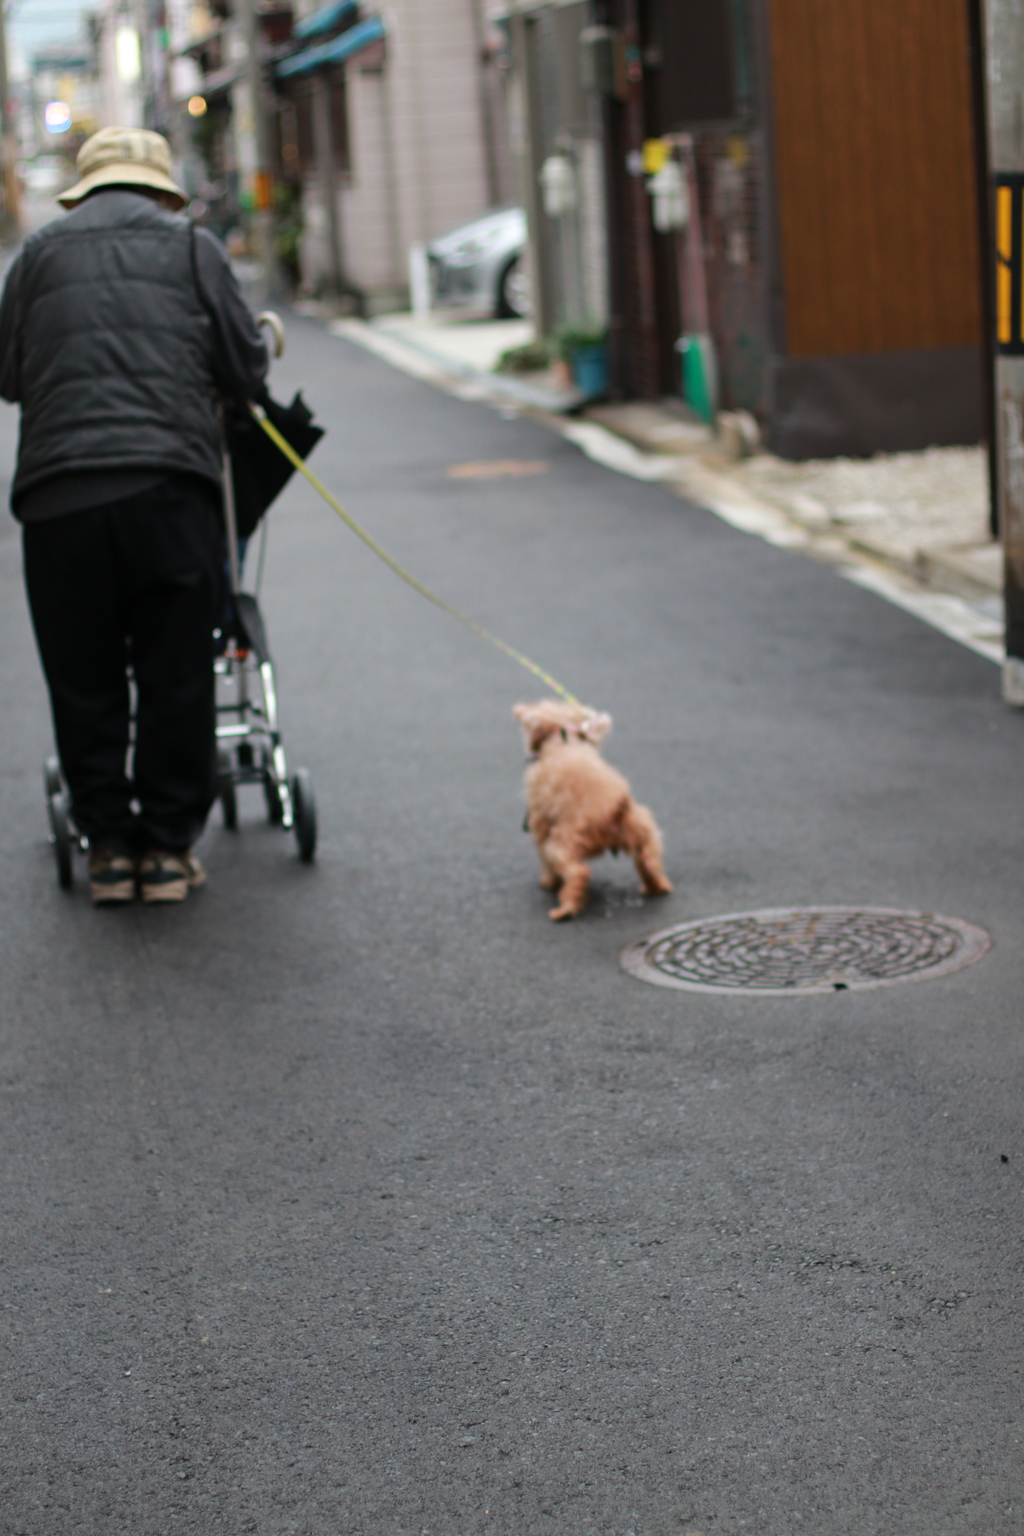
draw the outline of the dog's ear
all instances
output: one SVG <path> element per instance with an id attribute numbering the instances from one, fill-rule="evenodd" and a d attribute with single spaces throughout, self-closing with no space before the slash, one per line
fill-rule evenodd
<path id="1" fill-rule="evenodd" d="M 538 706 L 525 703 L 518 703 L 513 710 L 513 714 L 521 728 L 525 748 L 527 752 L 532 754 L 537 752 L 539 745 L 537 738 L 542 716 Z"/>
<path id="2" fill-rule="evenodd" d="M 551 717 L 550 709 L 546 707 L 547 700 L 534 704 L 519 703 L 514 707 L 513 713 L 521 727 L 526 747 L 531 754 L 537 754 L 544 742 L 561 728 L 560 720 Z"/>
<path id="3" fill-rule="evenodd" d="M 612 727 L 612 718 L 606 713 L 593 712 L 580 728 L 580 733 L 582 737 L 596 745 L 600 744 L 610 731 Z"/>

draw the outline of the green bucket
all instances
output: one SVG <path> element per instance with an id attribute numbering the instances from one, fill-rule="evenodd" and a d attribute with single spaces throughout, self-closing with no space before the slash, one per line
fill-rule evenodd
<path id="1" fill-rule="evenodd" d="M 682 368 L 682 393 L 685 400 L 700 418 L 712 425 L 715 421 L 717 406 L 717 368 L 713 342 L 709 336 L 687 335 L 682 337 L 676 345 L 681 354 Z"/>

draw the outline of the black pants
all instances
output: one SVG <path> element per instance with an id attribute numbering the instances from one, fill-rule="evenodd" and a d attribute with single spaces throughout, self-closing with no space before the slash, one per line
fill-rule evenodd
<path id="1" fill-rule="evenodd" d="M 60 760 L 70 790 L 75 823 L 93 846 L 129 852 L 147 848 L 185 850 L 200 835 L 215 794 L 215 714 L 212 631 L 218 621 L 222 587 L 222 536 L 218 498 L 214 489 L 176 477 L 131 498 L 24 526 L 25 573 L 32 618 L 49 688 Z M 125 667 L 131 662 L 138 691 L 133 777 L 128 779 L 129 691 Z"/>

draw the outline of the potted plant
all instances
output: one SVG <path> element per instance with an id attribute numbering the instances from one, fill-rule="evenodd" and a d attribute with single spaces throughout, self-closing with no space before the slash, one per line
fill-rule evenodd
<path id="1" fill-rule="evenodd" d="M 281 180 L 275 184 L 274 225 L 274 251 L 287 274 L 292 290 L 297 292 L 301 283 L 301 253 L 303 230 L 303 213 L 301 189 L 298 185 Z"/>
<path id="2" fill-rule="evenodd" d="M 607 345 L 607 327 L 603 325 L 564 325 L 556 332 L 555 339 L 558 355 L 568 363 L 574 382 L 581 393 L 589 399 L 600 397 L 606 393 L 608 380 Z"/>

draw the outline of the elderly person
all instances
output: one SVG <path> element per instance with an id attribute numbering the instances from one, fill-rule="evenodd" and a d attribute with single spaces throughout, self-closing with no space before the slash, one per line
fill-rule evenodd
<path id="1" fill-rule="evenodd" d="M 191 847 L 203 828 L 216 788 L 212 636 L 222 596 L 221 452 L 216 393 L 244 401 L 262 394 L 268 353 L 218 240 L 180 215 L 187 197 L 173 182 L 167 140 L 150 131 L 109 128 L 92 135 L 78 154 L 79 183 L 59 199 L 71 213 L 28 238 L 9 272 L 0 307 L 0 396 L 21 406 L 21 436 L 10 506 L 23 525 L 25 576 L 34 627 L 50 694 L 57 744 L 77 827 L 89 840 L 91 894 L 96 903 L 180 901 L 206 880 Z M 137 685 L 137 735 L 129 766 L 129 663 Z"/>

